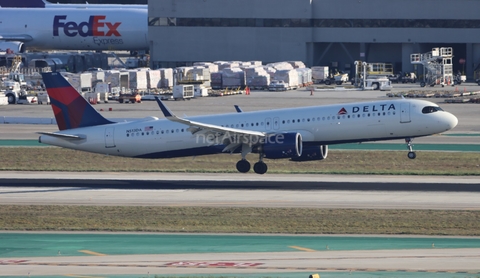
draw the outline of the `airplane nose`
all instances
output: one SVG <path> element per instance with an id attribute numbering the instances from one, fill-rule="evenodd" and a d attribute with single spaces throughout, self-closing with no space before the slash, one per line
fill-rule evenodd
<path id="1" fill-rule="evenodd" d="M 457 117 L 450 113 L 448 113 L 448 117 L 446 117 L 446 123 L 448 127 L 449 130 L 452 129 L 457 126 L 458 122 L 458 121 Z"/>

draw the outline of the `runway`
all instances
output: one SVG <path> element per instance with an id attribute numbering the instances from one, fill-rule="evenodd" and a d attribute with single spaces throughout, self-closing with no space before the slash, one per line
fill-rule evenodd
<path id="1" fill-rule="evenodd" d="M 94 173 L 42 172 L 3 172 L 0 181 L 0 204 L 46 205 L 57 204 L 79 205 L 170 206 L 256 207 L 346 208 L 379 209 L 430 209 L 453 210 L 480 210 L 480 183 L 477 177 L 393 176 L 348 176 L 326 175 L 272 175 L 260 176 L 252 174 L 198 174 L 176 173 Z"/>
<path id="2" fill-rule="evenodd" d="M 121 274 L 125 277 L 168 277 L 172 275 L 190 274 L 194 277 L 207 274 L 211 277 L 236 274 L 264 273 L 265 277 L 308 277 L 308 273 L 320 273 L 321 277 L 365 277 L 361 273 L 369 273 L 376 277 L 398 277 L 395 273 L 407 274 L 413 277 L 425 277 L 425 273 L 436 273 L 438 277 L 449 277 L 440 275 L 446 273 L 456 277 L 474 277 L 479 274 L 480 238 L 404 237 L 328 236 L 294 235 L 289 236 L 269 235 L 227 235 L 129 234 L 48 233 L 44 234 L 30 233 L 0 233 L 0 238 L 6 240 L 2 254 L 10 254 L 10 257 L 0 259 L 2 275 L 20 275 L 34 277 L 45 275 L 60 275 L 70 277 L 78 277 L 82 275 L 110 277 Z M 287 272 L 289 276 L 280 276 Z"/>

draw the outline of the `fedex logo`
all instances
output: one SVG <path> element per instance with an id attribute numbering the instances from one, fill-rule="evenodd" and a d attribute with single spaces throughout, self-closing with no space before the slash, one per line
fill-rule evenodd
<path id="1" fill-rule="evenodd" d="M 78 35 L 85 37 L 92 36 L 103 37 L 101 36 L 109 37 L 113 36 L 120 37 L 121 35 L 117 29 L 120 26 L 121 22 L 114 23 L 105 21 L 106 16 L 98 15 L 94 16 L 90 16 L 88 22 L 83 22 L 77 23 L 73 21 L 67 21 L 67 15 L 58 15 L 54 17 L 53 28 L 53 36 L 59 36 L 59 29 L 63 29 L 64 34 L 69 37 L 74 37 Z"/>

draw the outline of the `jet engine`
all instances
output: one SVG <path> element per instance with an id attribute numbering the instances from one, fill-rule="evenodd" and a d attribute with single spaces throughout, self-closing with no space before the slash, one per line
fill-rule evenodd
<path id="1" fill-rule="evenodd" d="M 12 55 L 14 53 L 22 53 L 25 51 L 25 47 L 23 42 L 13 41 L 2 41 L 4 42 L 0 42 L 0 50 L 1 52 L 5 51 L 6 52 L 11 51 Z"/>
<path id="2" fill-rule="evenodd" d="M 260 151 L 264 154 L 266 158 L 274 159 L 287 158 L 291 158 L 298 157 L 302 155 L 302 150 L 303 146 L 302 137 L 300 133 L 279 133 L 277 134 L 271 134 L 266 137 Z"/>
<path id="3" fill-rule="evenodd" d="M 292 157 L 291 160 L 294 161 L 302 161 L 321 160 L 326 159 L 328 154 L 328 145 L 317 145 L 315 146 L 308 146 L 304 147 L 301 156 L 297 157 Z"/>

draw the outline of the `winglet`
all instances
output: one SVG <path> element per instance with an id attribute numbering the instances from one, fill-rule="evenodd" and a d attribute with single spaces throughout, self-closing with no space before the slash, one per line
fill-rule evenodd
<path id="1" fill-rule="evenodd" d="M 166 118 L 175 117 L 173 114 L 165 105 L 158 97 L 155 97 L 156 100 L 162 112 Z"/>
<path id="2" fill-rule="evenodd" d="M 235 108 L 238 113 L 242 113 L 243 111 L 238 105 L 234 105 Z"/>

